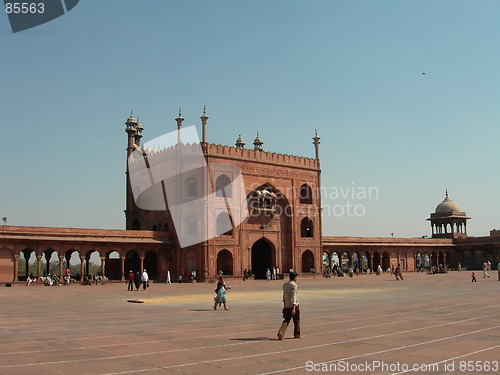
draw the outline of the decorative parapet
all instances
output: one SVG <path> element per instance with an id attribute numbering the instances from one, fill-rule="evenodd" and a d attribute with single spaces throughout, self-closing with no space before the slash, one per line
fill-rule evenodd
<path id="1" fill-rule="evenodd" d="M 293 167 L 319 170 L 319 161 L 313 158 L 304 157 L 265 151 L 256 151 L 252 149 L 244 149 L 231 146 L 216 144 L 212 144 L 208 143 L 206 149 L 206 154 L 213 156 L 218 156 L 231 159 L 243 159 L 249 161 L 255 161 L 288 166 Z M 191 154 L 196 155 L 200 148 L 200 144 L 193 143 L 191 144 L 182 144 L 181 147 L 175 145 L 167 148 L 159 149 L 141 149 L 141 153 L 132 154 L 131 159 L 128 161 L 133 164 L 142 159 L 141 155 L 143 151 L 146 153 L 150 164 L 155 164 L 160 165 L 163 160 L 172 160 L 178 152 L 184 156 Z"/>
<path id="2" fill-rule="evenodd" d="M 279 164 L 294 167 L 313 169 L 319 169 L 319 164 L 317 159 L 297 156 L 264 151 L 257 151 L 250 149 L 238 148 L 231 146 L 216 144 L 208 144 L 207 151 L 208 155 L 215 155 L 228 158 L 237 159 L 253 160 L 261 162 Z"/>

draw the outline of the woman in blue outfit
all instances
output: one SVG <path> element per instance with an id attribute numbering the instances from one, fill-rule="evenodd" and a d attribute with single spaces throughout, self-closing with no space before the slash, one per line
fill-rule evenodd
<path id="1" fill-rule="evenodd" d="M 217 308 L 217 304 L 223 304 L 225 310 L 228 310 L 226 303 L 227 302 L 226 295 L 226 290 L 231 288 L 227 287 L 224 281 L 222 276 L 219 276 L 219 280 L 217 286 L 215 290 L 216 296 L 214 299 L 215 303 L 214 304 L 214 310 L 218 309 Z"/>

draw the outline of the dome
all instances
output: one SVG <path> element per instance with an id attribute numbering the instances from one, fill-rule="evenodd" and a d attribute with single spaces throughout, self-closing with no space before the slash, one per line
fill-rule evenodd
<path id="1" fill-rule="evenodd" d="M 448 197 L 448 193 L 446 191 L 446 196 L 444 200 L 436 207 L 435 213 L 457 212 L 462 212 L 462 210 L 458 204 L 454 202 Z"/>
<path id="2" fill-rule="evenodd" d="M 244 141 L 241 137 L 241 136 L 240 134 L 238 138 L 235 143 L 236 147 L 243 148 L 245 146 L 245 142 Z"/>
<path id="3" fill-rule="evenodd" d="M 126 124 L 136 124 L 137 122 L 137 120 L 131 115 L 130 115 L 126 122 Z"/>

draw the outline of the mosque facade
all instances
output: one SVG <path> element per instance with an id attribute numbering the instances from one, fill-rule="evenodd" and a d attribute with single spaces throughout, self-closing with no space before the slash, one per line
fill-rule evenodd
<path id="1" fill-rule="evenodd" d="M 487 260 L 496 267 L 500 259 L 500 231 L 494 230 L 486 237 L 468 237 L 467 232 L 468 215 L 446 195 L 429 218 L 432 236 L 428 238 L 379 238 L 322 236 L 321 213 L 319 139 L 317 134 L 311 138 L 315 153 L 314 159 L 266 151 L 258 134 L 250 148 L 240 136 L 232 147 L 207 142 L 207 117 L 205 110 L 201 116 L 202 136 L 199 142 L 185 143 L 182 138 L 189 130 L 184 128 L 181 113 L 177 116 L 177 142 L 163 149 L 155 150 L 141 145 L 144 127 L 132 115 L 126 120 L 127 148 L 127 170 L 125 206 L 125 230 L 26 227 L 4 225 L 0 237 L 0 283 L 20 282 L 32 272 L 36 277 L 51 273 L 62 276 L 67 267 L 77 277 L 99 274 L 111 280 L 123 281 L 129 271 L 147 270 L 151 279 L 161 281 L 196 271 L 196 280 L 203 281 L 220 273 L 232 277 L 242 277 L 245 270 L 251 270 L 254 278 L 264 278 L 268 269 L 284 274 L 292 270 L 311 277 L 321 276 L 324 266 L 356 267 L 362 270 L 388 269 L 399 264 L 406 271 L 419 271 L 442 265 L 452 269 L 480 269 Z M 175 166 L 181 173 L 156 178 L 159 170 Z M 139 186 L 149 178 L 150 186 Z M 145 168 L 137 168 L 140 162 Z"/>

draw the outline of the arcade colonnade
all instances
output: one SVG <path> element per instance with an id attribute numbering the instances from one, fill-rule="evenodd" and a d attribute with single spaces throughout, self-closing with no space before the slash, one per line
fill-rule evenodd
<path id="1" fill-rule="evenodd" d="M 28 275 L 43 276 L 49 273 L 63 276 L 66 266 L 70 268 L 73 277 L 93 275 L 104 275 L 110 280 L 124 280 L 130 270 L 137 272 L 146 269 L 152 280 L 165 280 L 168 270 L 172 278 L 195 268 L 201 278 L 207 265 L 209 277 L 221 270 L 227 275 L 241 276 L 244 268 L 251 268 L 256 276 L 264 277 L 266 268 L 278 267 L 281 273 L 286 273 L 285 264 L 302 274 L 321 274 L 324 265 L 358 266 L 362 271 L 368 268 L 374 272 L 380 264 L 383 270 L 401 264 L 403 271 L 414 271 L 444 265 L 453 268 L 481 269 L 484 262 L 489 260 L 495 268 L 500 260 L 500 237 L 473 237 L 458 239 L 414 238 L 410 239 L 398 238 L 322 237 L 322 248 L 305 243 L 292 249 L 287 246 L 276 246 L 272 240 L 265 237 L 253 238 L 251 248 L 225 243 L 224 237 L 216 239 L 206 252 L 202 248 L 180 249 L 173 242 L 167 232 L 57 228 L 23 227 L 6 226 L 0 233 L 0 284 L 21 281 Z"/>
<path id="2" fill-rule="evenodd" d="M 49 274 L 63 276 L 66 268 L 70 268 L 72 277 L 78 279 L 84 276 L 95 275 L 103 275 L 112 280 L 124 280 L 129 271 L 137 272 L 146 269 L 152 279 L 158 278 L 163 271 L 169 269 L 173 263 L 170 239 L 160 232 L 62 228 L 18 227 L 7 226 L 0 236 L 0 282 L 12 282 L 25 280 L 30 273 L 39 277 Z"/>
<path id="3" fill-rule="evenodd" d="M 397 238 L 370 238 L 348 237 L 323 237 L 323 266 L 336 264 L 344 268 L 352 266 L 354 268 L 358 267 L 362 271 L 369 269 L 375 272 L 380 264 L 383 272 L 400 264 L 403 271 L 414 271 L 427 269 L 441 265 L 456 268 L 458 260 L 452 239 L 439 239 L 417 238 L 413 239 Z"/>

